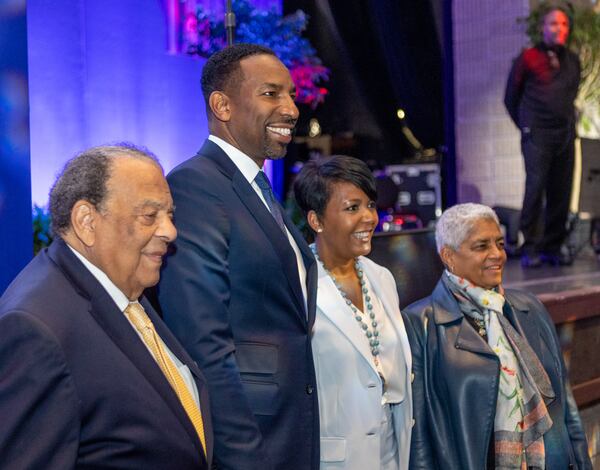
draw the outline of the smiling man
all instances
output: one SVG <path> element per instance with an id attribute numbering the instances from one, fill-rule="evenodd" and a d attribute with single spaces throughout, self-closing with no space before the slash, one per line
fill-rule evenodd
<path id="1" fill-rule="evenodd" d="M 172 223 L 173 203 L 162 169 L 154 156 L 145 150 L 123 144 L 89 149 L 68 162 L 51 191 L 50 208 L 55 241 L 23 270 L 0 299 L 0 450 L 0 467 L 8 469 L 38 468 L 51 469 L 93 468 L 146 469 L 209 469 L 212 455 L 212 434 L 206 386 L 200 371 L 141 294 L 143 290 L 158 283 L 162 258 L 177 233 Z"/>
<path id="2" fill-rule="evenodd" d="M 310 335 L 315 316 L 316 264 L 308 246 L 275 199 L 262 168 L 265 159 L 278 159 L 284 157 L 298 117 L 298 110 L 294 103 L 295 89 L 288 70 L 269 49 L 257 45 L 237 44 L 214 54 L 203 67 L 202 84 L 211 135 L 197 155 L 173 170 L 167 178 L 177 207 L 176 223 L 180 234 L 173 256 L 168 258 L 159 287 L 159 299 L 165 321 L 199 364 L 209 384 L 215 435 L 215 459 L 219 468 L 236 470 L 257 469 L 317 469 L 319 464 L 319 438 L 318 407 Z"/>

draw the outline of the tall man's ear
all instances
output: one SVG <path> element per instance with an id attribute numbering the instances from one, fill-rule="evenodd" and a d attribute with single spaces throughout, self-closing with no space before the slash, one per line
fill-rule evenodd
<path id="1" fill-rule="evenodd" d="M 223 92 L 219 91 L 215 91 L 210 94 L 209 100 L 209 106 L 212 112 L 216 119 L 220 121 L 225 122 L 229 121 L 231 117 L 230 98 Z"/>
<path id="2" fill-rule="evenodd" d="M 93 204 L 86 200 L 79 200 L 74 205 L 71 211 L 71 226 L 72 232 L 85 246 L 90 247 L 94 245 L 96 236 L 96 225 L 99 214 Z"/>
<path id="3" fill-rule="evenodd" d="M 319 220 L 318 216 L 314 210 L 310 210 L 307 214 L 307 221 L 312 230 L 317 233 L 321 233 L 323 230 L 323 228 Z"/>

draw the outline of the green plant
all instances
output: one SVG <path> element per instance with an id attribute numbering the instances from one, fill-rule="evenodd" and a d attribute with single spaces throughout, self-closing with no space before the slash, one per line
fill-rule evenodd
<path id="1" fill-rule="evenodd" d="M 574 21 L 569 41 L 569 46 L 578 53 L 581 64 L 581 82 L 575 106 L 580 110 L 579 127 L 579 134 L 583 136 L 600 138 L 600 19 L 599 4 L 593 7 L 591 3 L 589 5 L 573 4 L 569 2 L 542 1 L 533 8 L 528 17 L 524 19 L 526 26 L 526 32 L 533 45 L 542 41 L 540 27 L 542 16 L 550 7 L 559 6 L 567 11 Z"/>
<path id="2" fill-rule="evenodd" d="M 33 236 L 34 256 L 42 249 L 50 245 L 53 239 L 50 230 L 51 220 L 49 212 L 46 208 L 35 205 L 34 204 L 32 212 Z"/>

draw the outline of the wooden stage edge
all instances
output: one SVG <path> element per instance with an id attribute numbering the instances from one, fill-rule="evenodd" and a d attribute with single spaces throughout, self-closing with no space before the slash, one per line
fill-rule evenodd
<path id="1" fill-rule="evenodd" d="M 594 317 L 600 317 L 600 286 L 554 293 L 538 294 L 538 297 L 545 305 L 558 328 L 562 325 L 568 324 Z M 572 386 L 573 394 L 578 406 L 582 407 L 590 405 L 600 400 L 600 376 L 577 384 Z M 589 358 L 591 364 L 598 358 Z M 596 348 L 596 355 L 600 354 Z"/>
<path id="2" fill-rule="evenodd" d="M 568 364 L 574 398 L 580 408 L 590 406 L 600 402 L 600 265 L 595 256 L 584 256 L 568 268 L 555 268 L 547 267 L 542 270 L 522 269 L 517 260 L 509 260 L 505 274 L 505 286 L 533 292 L 544 303 L 557 327 L 563 348 L 566 363 Z"/>

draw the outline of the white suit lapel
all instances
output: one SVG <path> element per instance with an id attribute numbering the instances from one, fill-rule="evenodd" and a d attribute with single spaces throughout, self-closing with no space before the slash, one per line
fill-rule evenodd
<path id="1" fill-rule="evenodd" d="M 378 375 L 368 343 L 364 333 L 359 326 L 350 307 L 348 306 L 330 277 L 324 270 L 321 264 L 318 262 L 318 283 L 317 306 L 321 313 L 331 321 L 350 342 L 364 359 L 377 376 Z"/>
<path id="2" fill-rule="evenodd" d="M 405 326 L 402 317 L 400 313 L 399 304 L 395 283 L 389 281 L 382 275 L 385 271 L 378 266 L 368 260 L 361 258 L 363 269 L 367 277 L 370 281 L 375 294 L 381 301 L 388 316 L 387 317 L 395 329 L 402 345 L 403 354 L 406 362 L 407 371 L 411 371 L 412 365 L 412 358 L 408 339 Z"/>

